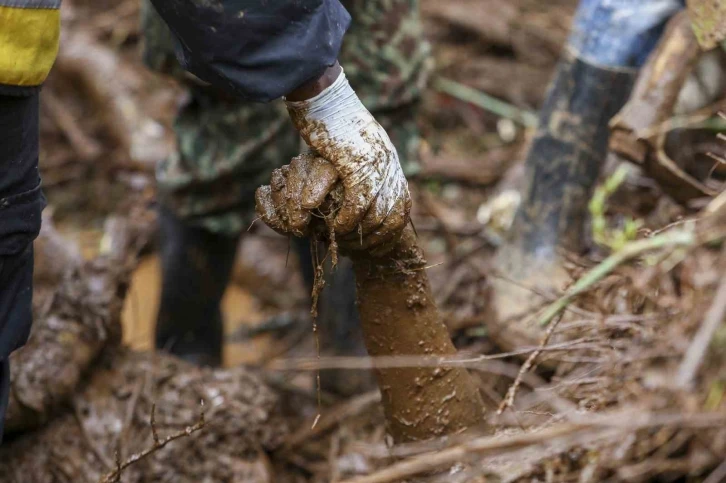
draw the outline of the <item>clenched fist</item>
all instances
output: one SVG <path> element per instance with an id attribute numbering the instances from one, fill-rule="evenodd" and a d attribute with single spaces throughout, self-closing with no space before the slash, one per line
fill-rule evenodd
<path id="1" fill-rule="evenodd" d="M 335 220 L 339 214 L 339 207 L 344 205 L 345 189 L 339 182 L 338 172 L 332 164 L 315 154 L 307 153 L 293 158 L 290 164 L 277 169 L 273 172 L 270 185 L 259 187 L 256 193 L 256 209 L 258 214 L 265 223 L 279 233 L 287 235 L 308 236 L 315 228 L 327 234 L 329 224 L 324 218 Z M 364 234 L 356 231 L 346 236 L 336 238 L 337 243 L 344 252 L 351 254 L 357 251 L 367 250 L 374 255 L 384 254 L 397 243 L 408 219 L 406 210 L 389 214 L 377 228 Z"/>
<path id="2" fill-rule="evenodd" d="M 286 101 L 292 121 L 312 151 L 330 163 L 336 172 L 343 187 L 343 199 L 335 216 L 333 226 L 339 241 L 349 241 L 352 249 L 354 240 L 364 240 L 363 247 L 378 245 L 397 238 L 408 221 L 411 202 L 406 179 L 401 168 L 396 150 L 385 131 L 364 106 L 350 86 L 342 71 L 334 83 L 312 99 L 296 102 Z M 322 192 L 310 189 L 307 194 L 301 193 L 304 208 L 312 209 L 314 202 L 318 202 Z M 291 227 L 295 227 L 301 219 L 294 219 Z M 322 190 L 326 183 L 321 183 L 315 190 Z M 287 170 L 293 170 L 294 162 Z"/>

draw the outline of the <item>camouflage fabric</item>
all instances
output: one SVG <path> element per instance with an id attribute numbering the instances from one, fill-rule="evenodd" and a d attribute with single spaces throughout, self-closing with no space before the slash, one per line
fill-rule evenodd
<path id="1" fill-rule="evenodd" d="M 287 162 L 300 151 L 300 141 L 289 120 L 283 104 L 279 101 L 268 104 L 255 104 L 233 100 L 196 83 L 191 83 L 192 101 L 179 112 L 174 127 L 178 140 L 178 153 L 159 164 L 156 170 L 160 201 L 179 216 L 211 231 L 233 235 L 247 228 L 254 218 L 254 192 L 257 187 L 268 182 L 272 170 Z M 343 0 L 344 4 L 354 18 L 346 38 L 339 58 L 352 85 L 364 103 L 388 132 L 397 148 L 405 171 L 410 175 L 418 169 L 417 159 L 420 139 L 415 119 L 418 102 L 431 70 L 430 46 L 423 38 L 418 0 Z M 142 25 L 145 41 L 143 59 L 149 67 L 187 81 L 191 80 L 176 62 L 169 32 L 148 1 L 143 0 Z"/>

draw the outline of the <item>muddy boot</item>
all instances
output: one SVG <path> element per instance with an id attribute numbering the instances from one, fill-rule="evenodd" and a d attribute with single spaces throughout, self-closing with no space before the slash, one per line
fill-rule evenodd
<path id="1" fill-rule="evenodd" d="M 326 283 L 320 297 L 318 309 L 318 323 L 320 338 L 321 354 L 328 356 L 363 357 L 367 356 L 358 309 L 356 303 L 356 283 L 352 263 L 348 258 L 340 257 L 337 267 L 333 270 L 328 262 L 325 267 Z M 321 385 L 323 390 L 345 396 L 362 393 L 375 387 L 375 380 L 372 371 L 366 369 L 356 370 L 333 369 L 321 371 Z M 312 290 L 314 275 L 314 268 L 308 240 L 295 238 L 295 245 L 299 258 L 304 280 L 308 289 Z"/>
<path id="2" fill-rule="evenodd" d="M 220 366 L 222 361 L 223 325 L 220 303 L 231 274 L 238 238 L 211 233 L 203 229 L 188 226 L 168 211 L 161 207 L 160 216 L 162 279 L 162 293 L 156 329 L 156 347 L 195 364 L 205 366 Z"/>
<path id="3" fill-rule="evenodd" d="M 609 133 L 608 122 L 625 102 L 634 79 L 634 70 L 600 68 L 570 54 L 564 54 L 540 115 L 539 127 L 526 161 L 526 184 L 509 239 L 497 255 L 493 280 L 493 302 L 498 315 L 489 322 L 489 330 L 493 339 L 505 350 L 539 343 L 544 330 L 536 322 L 536 313 L 547 301 L 546 294 L 556 294 L 570 281 L 563 267 L 562 250 L 583 253 L 585 246 L 585 225 L 590 197 L 606 156 Z"/>

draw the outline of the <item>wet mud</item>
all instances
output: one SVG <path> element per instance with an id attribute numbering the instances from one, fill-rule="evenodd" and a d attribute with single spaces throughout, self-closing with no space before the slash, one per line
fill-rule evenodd
<path id="1" fill-rule="evenodd" d="M 376 257 L 359 254 L 353 258 L 357 282 L 358 304 L 362 322 L 365 343 L 370 356 L 422 356 L 426 357 L 455 355 L 456 351 L 436 305 L 425 270 L 426 263 L 421 249 L 417 246 L 414 231 L 409 224 L 396 248 L 388 255 Z M 396 442 L 416 441 L 458 432 L 479 423 L 484 416 L 484 407 L 476 385 L 466 369 L 457 367 L 421 367 L 417 368 L 379 368 L 375 370 L 390 431 Z"/>

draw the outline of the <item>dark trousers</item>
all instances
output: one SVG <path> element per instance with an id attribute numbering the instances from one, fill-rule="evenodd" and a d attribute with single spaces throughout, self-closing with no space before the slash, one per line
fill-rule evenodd
<path id="1" fill-rule="evenodd" d="M 41 214 L 45 201 L 40 186 L 40 179 L 38 171 L 38 91 L 24 96 L 0 96 L 0 442 L 2 438 L 3 423 L 9 394 L 9 354 L 27 342 L 32 319 L 32 291 L 33 257 L 32 243 L 40 230 Z"/>

